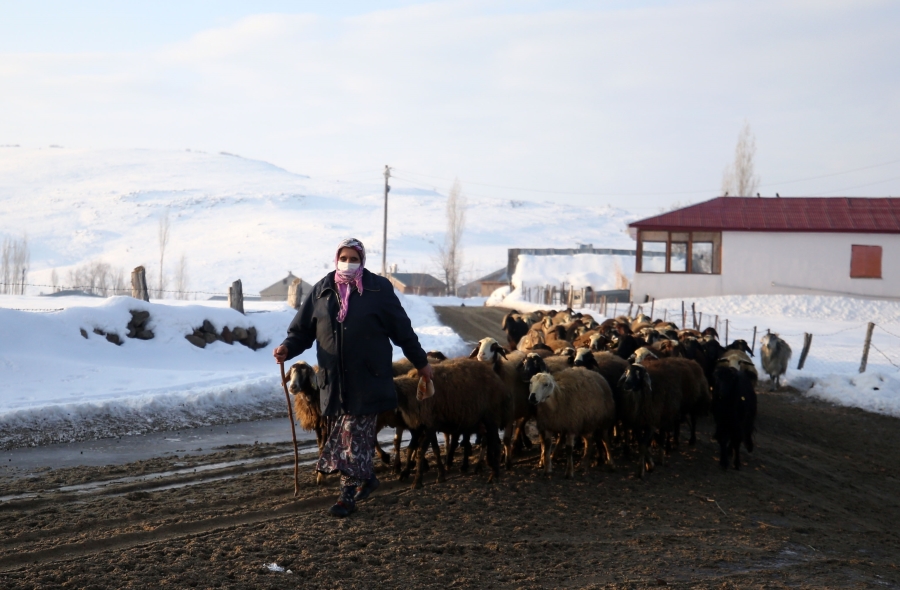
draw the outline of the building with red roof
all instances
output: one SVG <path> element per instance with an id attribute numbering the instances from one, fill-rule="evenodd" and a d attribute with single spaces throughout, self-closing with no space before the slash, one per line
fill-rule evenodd
<path id="1" fill-rule="evenodd" d="M 637 241 L 636 271 L 632 285 L 632 298 L 640 302 L 647 298 L 681 298 L 721 295 L 794 293 L 892 298 L 900 297 L 900 198 L 817 197 L 787 198 L 718 197 L 708 201 L 631 223 L 630 227 Z"/>

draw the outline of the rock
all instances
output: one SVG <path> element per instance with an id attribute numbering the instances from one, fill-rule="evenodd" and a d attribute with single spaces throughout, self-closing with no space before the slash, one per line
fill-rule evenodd
<path id="1" fill-rule="evenodd" d="M 106 334 L 106 340 L 112 343 L 117 345 L 121 345 L 123 343 L 122 342 L 118 334 L 112 333 L 108 333 L 110 334 Z"/>
<path id="2" fill-rule="evenodd" d="M 131 324 L 129 323 L 127 327 L 129 331 L 126 335 L 129 338 L 136 338 L 138 333 L 137 331 L 138 329 Z"/>
<path id="3" fill-rule="evenodd" d="M 136 338 L 143 340 L 149 340 L 154 338 L 154 333 L 150 330 L 144 329 L 137 333 Z"/>
<path id="4" fill-rule="evenodd" d="M 210 344 L 214 342 L 218 339 L 217 335 L 215 333 L 211 333 L 205 332 L 203 338 L 204 336 L 205 343 Z"/>
<path id="5" fill-rule="evenodd" d="M 216 335 L 217 333 L 214 327 L 209 320 L 204 320 L 201 329 L 205 332 L 209 333 L 210 334 Z"/>
<path id="6" fill-rule="evenodd" d="M 247 330 L 240 327 L 232 329 L 232 333 L 234 340 L 243 341 L 247 338 L 248 334 Z"/>
<path id="7" fill-rule="evenodd" d="M 257 345 L 257 335 L 255 327 L 252 327 L 247 330 L 248 334 L 247 338 L 242 341 L 246 346 L 254 350 L 256 349 Z"/>
<path id="8" fill-rule="evenodd" d="M 88 334 L 86 330 L 82 328 L 80 330 L 81 335 L 86 339 L 88 339 Z"/>
<path id="9" fill-rule="evenodd" d="M 206 344 L 206 340 L 204 338 L 196 336 L 195 334 L 185 335 L 186 340 L 187 340 L 192 344 L 200 348 L 205 348 Z"/>
<path id="10" fill-rule="evenodd" d="M 222 331 L 221 336 L 220 334 L 220 339 L 227 344 L 231 345 L 234 341 L 234 336 L 230 329 L 226 325 Z"/>
<path id="11" fill-rule="evenodd" d="M 105 336 L 106 334 L 104 331 L 98 328 L 94 328 L 92 332 L 98 335 Z"/>
<path id="12" fill-rule="evenodd" d="M 132 315 L 132 322 L 135 326 L 139 326 L 145 324 L 150 317 L 149 311 L 130 310 L 130 314 Z"/>

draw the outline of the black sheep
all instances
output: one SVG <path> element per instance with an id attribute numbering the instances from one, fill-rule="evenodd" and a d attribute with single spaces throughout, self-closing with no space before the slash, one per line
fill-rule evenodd
<path id="1" fill-rule="evenodd" d="M 728 468 L 730 457 L 733 453 L 735 469 L 740 469 L 740 446 L 742 441 L 749 453 L 755 449 L 752 436 L 757 409 L 757 397 L 753 386 L 754 380 L 752 374 L 726 366 L 718 366 L 714 373 L 714 387 L 712 403 L 713 414 L 716 424 L 715 437 L 720 445 L 720 466 L 724 469 Z"/>

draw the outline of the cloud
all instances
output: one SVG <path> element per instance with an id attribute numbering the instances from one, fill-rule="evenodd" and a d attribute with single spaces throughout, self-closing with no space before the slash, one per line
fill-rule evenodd
<path id="1" fill-rule="evenodd" d="M 616 194 L 716 190 L 744 118 L 757 135 L 758 167 L 763 184 L 842 170 L 893 159 L 899 131 L 897 10 L 888 2 L 691 2 L 632 8 L 487 12 L 479 2 L 439 2 L 342 18 L 311 15 L 259 14 L 151 51 L 122 54 L 0 54 L 0 106 L 0 143 L 58 143 L 74 145 L 221 149 L 263 159 L 312 175 L 371 167 L 375 179 L 385 162 L 410 171 L 507 185 Z M 597 197 L 598 202 L 651 207 L 685 195 L 641 199 Z M 847 186 L 897 175 L 897 168 L 850 175 Z M 840 179 L 787 187 L 796 191 L 835 188 Z M 543 197 L 483 187 L 482 193 L 521 198 Z M 900 192 L 897 183 L 879 188 Z M 690 199 L 714 196 L 700 191 Z"/>

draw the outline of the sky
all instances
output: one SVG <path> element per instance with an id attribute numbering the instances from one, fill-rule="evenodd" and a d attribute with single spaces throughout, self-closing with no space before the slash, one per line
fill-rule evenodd
<path id="1" fill-rule="evenodd" d="M 338 2 L 194 0 L 143 2 L 0 1 L 0 145 L 29 147 L 189 149 L 239 154 L 315 177 L 378 183 L 386 165 L 393 167 L 393 185 L 448 190 L 456 177 L 468 195 L 616 207 L 650 212 L 716 197 L 742 127 L 749 124 L 756 143 L 755 167 L 762 196 L 900 196 L 900 3 L 875 0 L 641 1 L 628 2 L 519 0 Z"/>

